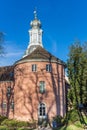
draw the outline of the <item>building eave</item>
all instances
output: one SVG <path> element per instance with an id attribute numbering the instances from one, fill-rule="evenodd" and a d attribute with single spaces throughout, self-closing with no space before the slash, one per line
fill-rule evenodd
<path id="1" fill-rule="evenodd" d="M 55 60 L 43 59 L 24 59 L 26 60 L 22 60 L 15 62 L 14 66 L 15 65 L 23 63 L 32 62 L 47 62 L 54 63 L 61 64 L 65 66 L 65 63 L 63 63 L 60 61 Z"/>

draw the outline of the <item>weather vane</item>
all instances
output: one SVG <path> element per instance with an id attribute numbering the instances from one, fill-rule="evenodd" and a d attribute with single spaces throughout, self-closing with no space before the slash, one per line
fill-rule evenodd
<path id="1" fill-rule="evenodd" d="M 34 14 L 34 18 L 37 19 L 37 11 L 35 6 Z"/>

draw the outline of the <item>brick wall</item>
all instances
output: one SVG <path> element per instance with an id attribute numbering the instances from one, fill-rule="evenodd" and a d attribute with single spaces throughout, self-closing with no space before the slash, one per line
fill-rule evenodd
<path id="1" fill-rule="evenodd" d="M 27 62 L 25 63 L 17 64 L 15 67 L 14 73 L 15 77 L 14 96 L 15 94 L 14 99 L 15 106 L 14 113 L 14 118 L 16 118 L 22 120 L 38 119 L 38 107 L 40 103 L 44 103 L 46 106 L 46 113 L 49 118 L 51 118 L 55 116 L 55 115 L 59 115 L 64 116 L 66 112 L 65 108 L 66 103 L 65 102 L 65 81 L 64 66 L 56 63 L 42 62 Z M 45 89 L 46 89 L 45 93 L 41 94 L 39 91 L 39 82 L 41 81 L 45 81 Z M 50 72 L 46 72 L 46 64 L 51 64 L 52 66 L 52 71 Z M 32 72 L 32 64 L 36 64 L 37 66 L 37 70 L 36 72 Z"/>

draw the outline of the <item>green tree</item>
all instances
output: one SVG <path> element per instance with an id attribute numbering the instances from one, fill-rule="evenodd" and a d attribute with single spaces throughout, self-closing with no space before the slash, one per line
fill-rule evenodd
<path id="1" fill-rule="evenodd" d="M 3 53 L 4 55 L 4 47 L 3 47 L 4 35 L 1 31 L 0 33 L 0 57 Z"/>
<path id="2" fill-rule="evenodd" d="M 70 104 L 71 102 L 74 107 L 78 106 L 78 104 L 82 104 L 87 102 L 87 43 L 85 43 L 82 45 L 81 46 L 80 42 L 76 42 L 70 46 L 70 47 L 67 63 L 67 71 L 70 83 L 71 88 L 70 89 L 68 93 L 68 97 Z"/>

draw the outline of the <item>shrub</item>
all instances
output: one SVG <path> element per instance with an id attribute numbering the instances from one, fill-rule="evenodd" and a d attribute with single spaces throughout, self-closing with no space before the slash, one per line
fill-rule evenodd
<path id="1" fill-rule="evenodd" d="M 38 125 L 42 125 L 44 123 L 45 119 L 39 118 L 38 121 Z"/>
<path id="2" fill-rule="evenodd" d="M 39 118 L 38 121 L 38 125 L 40 126 L 47 127 L 49 123 L 49 122 L 48 118 L 44 119 L 43 118 Z"/>
<path id="3" fill-rule="evenodd" d="M 0 124 L 6 119 L 8 118 L 4 116 L 0 116 Z"/>
<path id="4" fill-rule="evenodd" d="M 34 129 L 24 128 L 17 128 L 17 130 L 32 130 Z"/>
<path id="5" fill-rule="evenodd" d="M 64 119 L 59 115 L 55 117 L 53 117 L 54 122 L 55 120 L 57 124 L 61 124 L 62 123 L 62 119 Z"/>
<path id="6" fill-rule="evenodd" d="M 33 121 L 28 123 L 30 128 L 36 128 L 37 126 L 37 121 L 33 120 Z"/>
<path id="7" fill-rule="evenodd" d="M 1 124 L 1 125 L 5 125 L 9 127 L 28 127 L 29 125 L 29 123 L 24 121 L 19 121 L 11 119 L 8 119 L 4 120 Z"/>
<path id="8" fill-rule="evenodd" d="M 54 117 L 53 116 L 52 127 L 55 128 L 63 125 L 62 120 L 63 118 L 59 115 Z"/>
<path id="9" fill-rule="evenodd" d="M 80 121 L 78 121 L 74 123 L 76 127 L 82 128 L 80 127 L 82 127 L 82 123 L 81 125 Z"/>
<path id="10" fill-rule="evenodd" d="M 5 126 L 0 126 L 0 130 L 11 130 Z"/>
<path id="11" fill-rule="evenodd" d="M 9 127 L 16 127 L 17 125 L 17 121 L 15 120 L 9 119 L 5 119 L 1 124 L 1 125 L 5 125 Z"/>
<path id="12" fill-rule="evenodd" d="M 24 121 L 17 121 L 16 124 L 17 122 L 16 126 L 19 127 L 28 127 L 29 125 L 29 123 Z"/>
<path id="13" fill-rule="evenodd" d="M 1 124 L 1 125 L 6 126 L 7 126 L 14 129 L 14 128 L 21 127 L 25 127 L 36 128 L 36 122 L 35 121 L 31 122 L 19 121 L 12 119 L 5 119 Z"/>
<path id="14" fill-rule="evenodd" d="M 74 110 L 74 109 L 70 111 L 67 113 L 67 115 L 65 121 L 67 123 L 73 123 L 80 120 L 78 112 L 78 110 Z"/>

